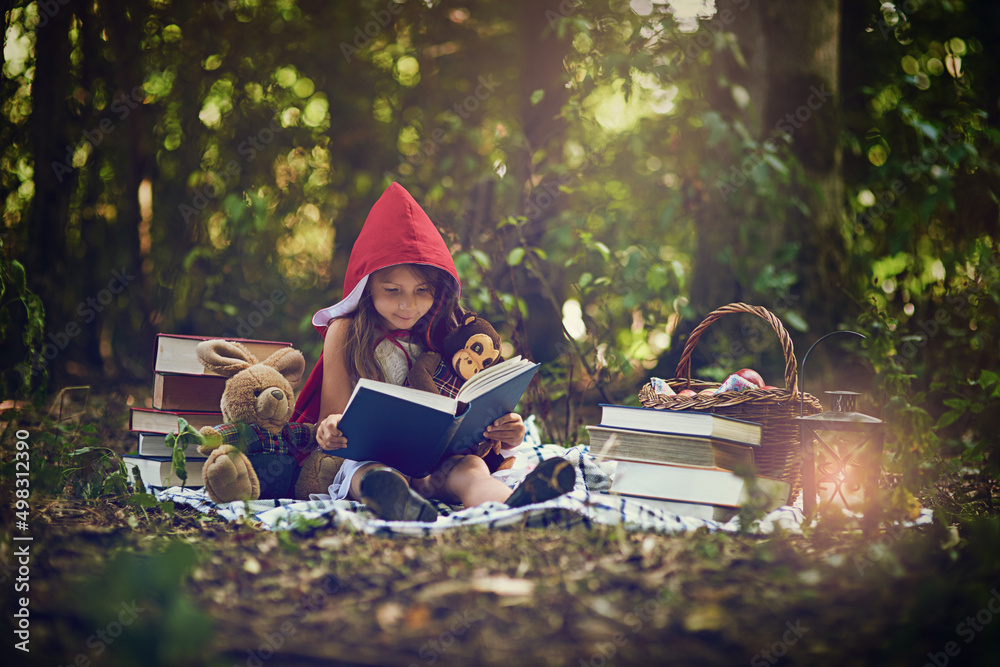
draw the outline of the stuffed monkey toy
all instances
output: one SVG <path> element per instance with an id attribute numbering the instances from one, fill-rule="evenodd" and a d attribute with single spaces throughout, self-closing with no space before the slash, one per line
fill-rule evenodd
<path id="1" fill-rule="evenodd" d="M 478 373 L 503 360 L 500 351 L 501 339 L 489 322 L 473 313 L 467 313 L 461 317 L 459 326 L 447 334 L 443 342 L 443 355 L 432 351 L 427 351 L 418 356 L 409 372 L 407 379 L 409 386 L 439 394 L 454 396 L 462 384 Z M 500 454 L 501 442 L 486 441 L 480 444 L 477 455 L 483 458 L 491 473 L 512 467 L 514 463 L 514 457 L 505 457 Z"/>

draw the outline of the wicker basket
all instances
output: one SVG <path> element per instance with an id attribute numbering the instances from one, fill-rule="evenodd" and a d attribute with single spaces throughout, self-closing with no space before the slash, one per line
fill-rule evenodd
<path id="1" fill-rule="evenodd" d="M 728 314 L 749 313 L 765 319 L 778 335 L 785 357 L 785 389 L 757 389 L 741 392 L 727 392 L 711 395 L 683 396 L 665 396 L 656 394 L 649 382 L 639 391 L 641 404 L 648 408 L 674 410 L 699 410 L 762 424 L 762 440 L 760 448 L 755 448 L 755 463 L 758 474 L 787 481 L 791 486 L 790 503 L 795 501 L 801 489 L 801 452 L 800 429 L 794 418 L 799 416 L 801 395 L 797 383 L 797 367 L 792 340 L 778 318 L 765 308 L 741 303 L 733 303 L 712 311 L 692 332 L 686 344 L 676 371 L 676 377 L 666 382 L 676 391 L 689 387 L 697 392 L 707 388 L 717 388 L 721 384 L 691 379 L 691 355 L 705 329 L 722 316 Z M 803 414 L 810 415 L 823 411 L 819 400 L 810 394 L 804 394 Z"/>

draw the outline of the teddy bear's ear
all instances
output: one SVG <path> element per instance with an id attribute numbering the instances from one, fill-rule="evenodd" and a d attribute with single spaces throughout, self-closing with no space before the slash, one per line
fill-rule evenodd
<path id="1" fill-rule="evenodd" d="M 462 326 L 467 326 L 473 323 L 477 318 L 477 314 L 473 312 L 470 312 L 465 314 L 462 324 Z"/>
<path id="2" fill-rule="evenodd" d="M 262 362 L 264 365 L 272 367 L 285 377 L 288 382 L 294 387 L 297 386 L 303 375 L 305 370 L 305 360 L 302 354 L 297 350 L 290 348 L 284 348 L 275 352 Z"/>
<path id="3" fill-rule="evenodd" d="M 200 342 L 196 349 L 197 357 L 207 369 L 226 377 L 230 377 L 259 362 L 255 356 L 245 347 L 241 344 L 223 340 L 216 339 Z"/>

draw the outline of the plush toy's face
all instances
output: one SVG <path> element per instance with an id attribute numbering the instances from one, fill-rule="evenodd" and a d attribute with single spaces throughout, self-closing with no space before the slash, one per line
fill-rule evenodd
<path id="1" fill-rule="evenodd" d="M 279 433 L 292 415 L 294 397 L 291 385 L 279 372 L 272 368 L 258 364 L 242 372 L 228 381 L 223 396 L 221 404 L 224 420 L 229 423 L 240 422 L 257 425 L 272 433 Z"/>
<path id="2" fill-rule="evenodd" d="M 226 423 L 240 422 L 259 426 L 273 434 L 278 434 L 291 417 L 294 405 L 293 383 L 297 383 L 304 372 L 305 360 L 299 351 L 286 348 L 277 351 L 262 362 L 258 362 L 251 352 L 240 344 L 221 340 L 210 340 L 198 344 L 197 353 L 204 366 L 218 374 L 228 377 L 221 402 L 221 412 Z"/>
<path id="3" fill-rule="evenodd" d="M 491 337 L 485 333 L 478 333 L 472 335 L 466 342 L 465 346 L 452 355 L 452 366 L 457 375 L 467 380 L 495 363 L 500 358 L 500 350 Z"/>

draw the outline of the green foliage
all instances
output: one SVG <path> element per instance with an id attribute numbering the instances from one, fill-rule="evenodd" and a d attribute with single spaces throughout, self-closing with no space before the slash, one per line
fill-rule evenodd
<path id="1" fill-rule="evenodd" d="M 45 310 L 41 298 L 28 287 L 25 267 L 20 261 L 12 258 L 4 240 L 4 236 L 0 234 L 0 338 L 5 342 L 0 357 L 0 402 L 13 398 L 30 397 L 37 399 L 44 395 L 45 381 L 48 371 L 43 367 L 39 372 L 32 367 L 41 354 L 44 337 Z"/>
<path id="2" fill-rule="evenodd" d="M 1000 190 L 1000 133 L 986 119 L 985 102 L 996 98 L 996 62 L 988 56 L 997 11 L 932 1 L 908 6 L 883 5 L 876 30 L 868 33 L 859 48 L 870 54 L 860 71 L 858 85 L 870 112 L 851 123 L 847 163 L 855 166 L 847 183 L 853 216 L 846 229 L 856 273 L 869 282 L 857 292 L 870 309 L 860 320 L 869 335 L 867 355 L 879 375 L 876 389 L 888 398 L 884 413 L 895 442 L 890 468 L 901 474 L 904 488 L 924 491 L 941 475 L 955 475 L 964 467 L 986 470 L 1000 480 L 995 432 L 997 402 L 989 369 L 995 364 L 996 332 L 1000 323 L 1000 253 L 996 245 L 996 204 Z"/>
<path id="3" fill-rule="evenodd" d="M 83 425 L 62 425 L 58 427 L 65 439 L 65 450 L 77 447 L 67 453 L 67 467 L 63 469 L 62 474 L 69 490 L 69 497 L 94 498 L 110 495 L 119 496 L 129 492 L 128 473 L 122 460 L 110 447 L 101 446 L 102 438 L 94 424 Z M 86 462 L 74 468 L 73 462 Z"/>
<path id="4" fill-rule="evenodd" d="M 167 434 L 166 439 L 166 445 L 172 449 L 172 469 L 185 484 L 187 478 L 185 453 L 189 445 L 197 447 L 205 443 L 208 439 L 201 435 L 199 431 L 195 429 L 183 418 L 178 417 L 178 431 Z"/>
<path id="5" fill-rule="evenodd" d="M 81 635 L 79 646 L 95 647 L 99 642 L 105 647 L 108 663 L 117 665 L 148 664 L 200 664 L 205 658 L 204 652 L 213 636 L 212 620 L 184 589 L 185 582 L 198 561 L 197 552 L 189 543 L 173 540 L 149 553 L 119 552 L 111 557 L 101 571 L 89 575 L 63 598 L 69 608 L 63 612 L 76 612 L 94 634 L 89 638 Z"/>

